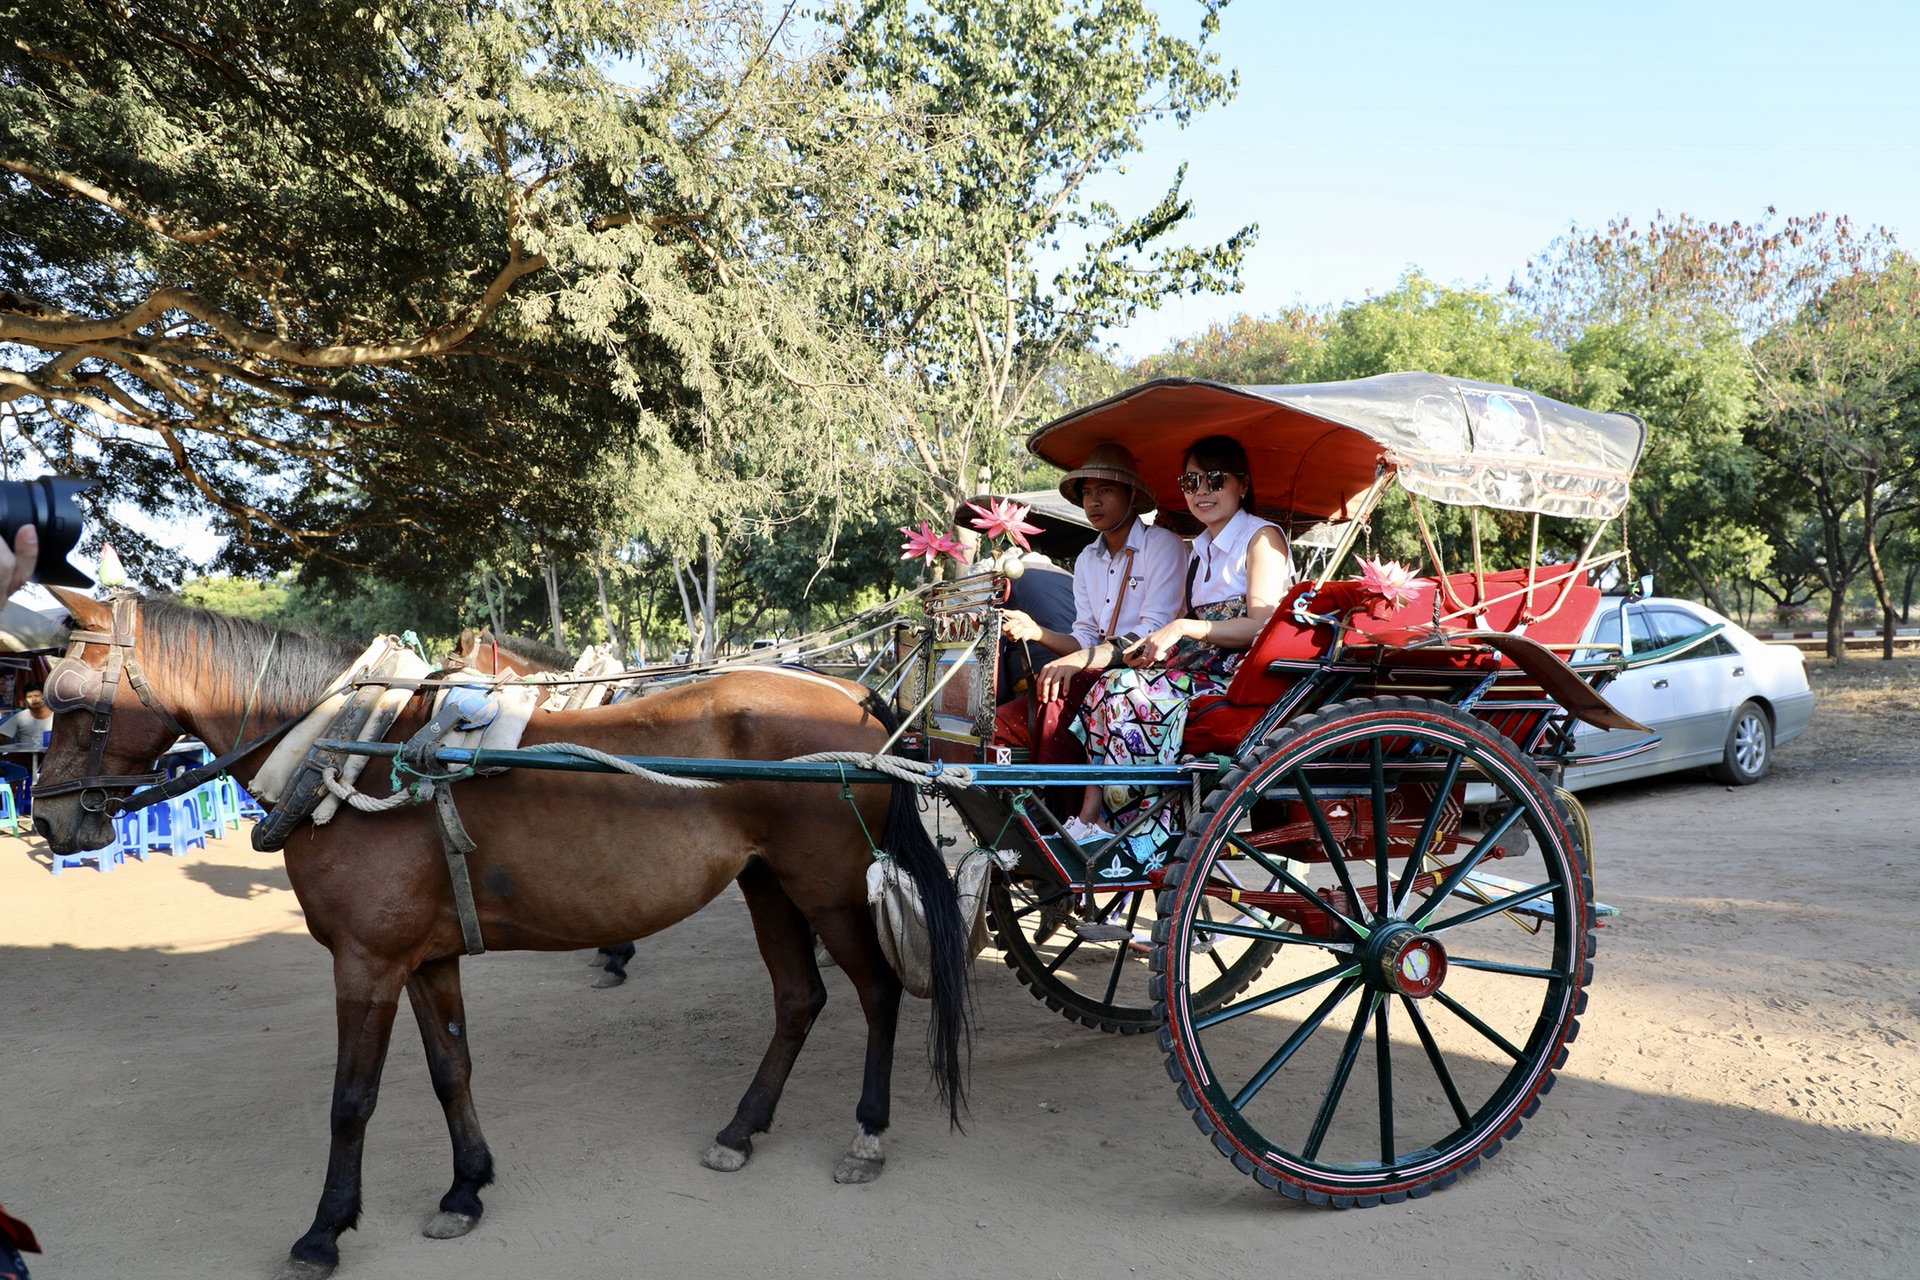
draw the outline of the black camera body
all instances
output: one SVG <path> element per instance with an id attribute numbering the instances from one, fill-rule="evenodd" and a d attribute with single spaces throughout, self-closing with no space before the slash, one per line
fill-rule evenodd
<path id="1" fill-rule="evenodd" d="M 31 481 L 0 481 L 0 541 L 10 548 L 18 531 L 30 523 L 37 529 L 40 545 L 33 582 L 82 589 L 94 586 L 92 580 L 69 563 L 67 557 L 81 540 L 85 520 L 74 498 L 94 486 L 95 481 L 45 475 Z"/>

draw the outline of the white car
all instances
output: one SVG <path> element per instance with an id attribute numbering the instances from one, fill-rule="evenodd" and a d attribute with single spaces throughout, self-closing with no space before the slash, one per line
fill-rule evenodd
<path id="1" fill-rule="evenodd" d="M 1659 734 L 1660 741 L 1649 749 L 1635 750 L 1648 740 L 1645 734 L 1578 724 L 1573 754 L 1588 761 L 1568 768 L 1562 785 L 1573 790 L 1705 765 L 1718 781 L 1740 786 L 1760 781 L 1771 765 L 1774 747 L 1804 732 L 1815 707 L 1802 653 L 1795 647 L 1765 643 L 1713 610 L 1689 601 L 1655 597 L 1632 600 L 1605 596 L 1583 635 L 1583 643 L 1620 646 L 1630 656 L 1694 641 L 1717 626 L 1721 629 L 1657 662 L 1624 670 L 1601 691 L 1611 704 Z M 1600 652 L 1575 653 L 1575 660 L 1601 656 Z"/>

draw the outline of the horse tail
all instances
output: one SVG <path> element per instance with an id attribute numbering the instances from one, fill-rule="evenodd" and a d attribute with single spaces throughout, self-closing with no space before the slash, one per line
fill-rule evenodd
<path id="1" fill-rule="evenodd" d="M 955 884 L 941 855 L 921 821 L 915 790 L 910 784 L 894 782 L 882 840 L 886 851 L 917 885 L 928 929 L 931 957 L 931 1015 L 928 1033 L 928 1053 L 935 1085 L 956 1130 L 965 1107 L 965 1085 L 972 1044 L 968 941 Z M 869 697 L 866 706 L 890 734 L 899 726 L 895 712 L 877 697 Z"/>

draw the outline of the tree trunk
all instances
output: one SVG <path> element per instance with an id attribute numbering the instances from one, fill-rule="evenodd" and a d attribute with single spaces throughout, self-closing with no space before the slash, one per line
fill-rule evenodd
<path id="1" fill-rule="evenodd" d="M 1920 560 L 1916 560 L 1909 568 L 1905 576 L 1900 619 L 1903 626 L 1910 622 L 1910 614 L 1916 579 L 1920 574 Z"/>
<path id="2" fill-rule="evenodd" d="M 609 605 L 602 563 L 606 548 L 605 538 L 603 536 L 600 554 L 594 558 L 594 571 L 599 605 L 609 644 L 613 646 L 617 652 L 624 650 L 624 644 L 615 629 L 612 615 Z"/>
<path id="3" fill-rule="evenodd" d="M 502 614 L 504 591 L 504 584 L 491 569 L 482 569 L 479 582 L 489 614 L 490 625 L 493 635 L 497 637 L 503 634 Z M 496 583 L 502 598 L 502 603 L 496 603 Z"/>
<path id="4" fill-rule="evenodd" d="M 685 581 L 682 577 L 682 563 L 676 554 L 673 558 L 673 577 L 680 596 L 685 622 L 689 637 L 688 654 L 689 660 L 695 660 L 701 639 L 699 624 L 688 593 Z M 687 577 L 693 577 L 690 567 L 687 571 Z"/>
<path id="5" fill-rule="evenodd" d="M 564 632 L 557 571 L 557 556 L 550 551 L 543 559 L 543 571 L 549 604 L 553 645 L 564 652 L 567 648 Z"/>
<path id="6" fill-rule="evenodd" d="M 704 638 L 705 659 L 710 661 L 718 657 L 718 639 L 716 605 L 718 550 L 714 536 L 710 530 L 703 534 L 706 563 L 705 590 L 701 603 Z"/>
<path id="7" fill-rule="evenodd" d="M 1830 658 L 1837 662 L 1845 661 L 1844 630 L 1844 616 L 1846 581 L 1836 574 L 1830 595 L 1827 622 L 1827 651 Z"/>
<path id="8" fill-rule="evenodd" d="M 1877 545 L 1873 537 L 1872 522 L 1872 509 L 1870 504 L 1867 508 L 1867 535 L 1865 545 L 1871 579 L 1882 615 L 1882 659 L 1890 661 L 1894 655 L 1896 621 L 1889 588 Z"/>

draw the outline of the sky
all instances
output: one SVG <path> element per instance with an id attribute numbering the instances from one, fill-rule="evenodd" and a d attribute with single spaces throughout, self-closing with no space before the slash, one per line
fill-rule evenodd
<path id="1" fill-rule="evenodd" d="M 1215 46 L 1241 79 L 1237 99 L 1179 127 L 1155 124 L 1125 175 L 1106 175 L 1095 193 L 1133 212 L 1148 206 L 1186 161 L 1192 243 L 1220 240 L 1250 221 L 1261 229 L 1243 269 L 1244 293 L 1179 300 L 1109 336 L 1136 359 L 1239 313 L 1348 301 L 1388 290 L 1412 266 L 1441 283 L 1500 287 L 1573 224 L 1594 229 L 1619 216 L 1644 224 L 1658 209 L 1721 221 L 1824 211 L 1891 228 L 1905 244 L 1920 243 L 1920 4 L 1700 2 L 1350 3 L 1231 0 Z M 1169 30 L 1193 35 L 1199 7 L 1184 0 L 1154 0 Z"/>

